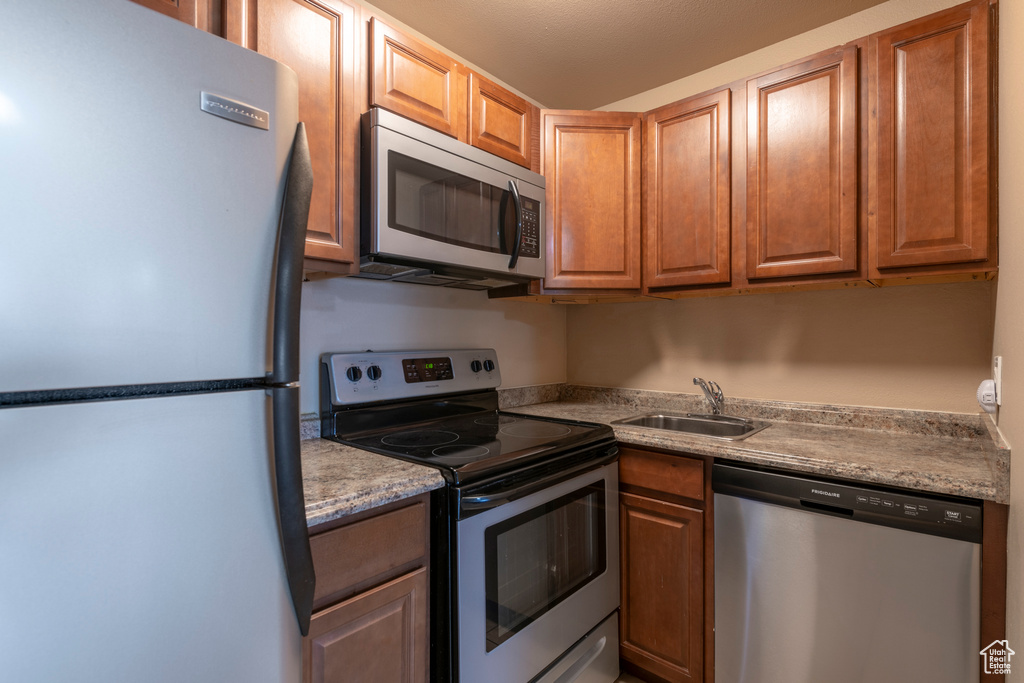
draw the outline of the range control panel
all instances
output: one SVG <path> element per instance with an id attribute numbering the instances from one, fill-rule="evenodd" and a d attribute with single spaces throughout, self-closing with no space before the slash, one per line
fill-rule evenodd
<path id="1" fill-rule="evenodd" d="M 331 403 L 336 406 L 349 405 L 497 388 L 501 382 L 495 350 L 491 349 L 464 349 L 441 351 L 414 351 L 343 353 L 326 353 L 321 356 L 321 364 L 324 370 L 320 376 L 329 383 Z"/>

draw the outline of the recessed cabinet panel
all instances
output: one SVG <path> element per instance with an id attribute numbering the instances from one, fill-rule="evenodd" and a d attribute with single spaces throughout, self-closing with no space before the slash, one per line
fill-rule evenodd
<path id="1" fill-rule="evenodd" d="M 372 18 L 370 24 L 373 61 L 370 72 L 371 80 L 370 94 L 371 104 L 391 110 L 454 137 L 460 137 L 460 129 L 463 125 L 465 87 L 458 77 L 458 63 L 446 55 L 411 37 Z"/>
<path id="2" fill-rule="evenodd" d="M 358 120 L 355 99 L 355 20 L 353 7 L 339 0 L 260 0 L 246 4 L 247 18 L 244 22 L 232 21 L 230 37 L 236 37 L 247 47 L 290 66 L 299 76 L 299 118 L 305 124 L 314 178 L 305 251 L 307 257 L 337 264 L 352 264 L 355 259 L 355 159 L 358 142 Z"/>
<path id="3" fill-rule="evenodd" d="M 308 666 L 306 680 L 312 683 L 335 683 L 358 680 L 368 683 L 421 683 L 427 680 L 427 569 L 420 569 L 314 615 L 311 622 L 309 635 L 305 642 Z"/>
<path id="4" fill-rule="evenodd" d="M 877 38 L 878 80 L 878 190 L 876 248 L 879 269 L 985 260 L 988 256 L 988 123 L 989 115 L 987 6 L 976 4 L 972 7 L 960 7 L 883 34 Z"/>
<path id="5" fill-rule="evenodd" d="M 636 289 L 640 287 L 640 152 L 641 118 L 634 113 L 546 111 L 542 113 L 545 154 L 543 172 L 546 178 L 548 242 L 546 288 L 615 289 Z"/>
<path id="6" fill-rule="evenodd" d="M 747 278 L 774 278 L 847 272 L 857 270 L 857 139 L 857 47 L 851 46 L 748 81 L 747 272 Z"/>
<path id="7" fill-rule="evenodd" d="M 731 191 L 729 130 L 730 112 L 730 91 L 726 89 L 712 94 L 693 98 L 649 112 L 645 117 L 645 130 L 647 175 L 645 195 L 647 211 L 644 229 L 644 289 L 730 282 L 730 229 Z"/>
<path id="8" fill-rule="evenodd" d="M 532 161 L 532 136 L 534 121 L 534 108 L 530 103 L 474 72 L 469 73 L 469 119 L 470 123 L 469 140 L 470 144 L 529 168 Z"/>
<path id="9" fill-rule="evenodd" d="M 622 493 L 620 497 L 621 551 L 623 593 L 621 612 L 621 652 L 623 658 L 671 682 L 703 681 L 703 512 L 696 509 L 639 496 Z"/>

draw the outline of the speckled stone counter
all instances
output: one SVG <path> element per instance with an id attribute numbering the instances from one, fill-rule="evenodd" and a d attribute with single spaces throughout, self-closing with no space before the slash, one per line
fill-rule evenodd
<path id="1" fill-rule="evenodd" d="M 310 527 L 348 515 L 442 487 L 445 482 L 437 469 L 405 462 L 324 439 L 315 438 L 301 441 L 303 478 L 307 523 Z"/>
<path id="2" fill-rule="evenodd" d="M 648 428 L 612 425 L 618 440 L 626 444 L 705 455 L 785 469 L 864 482 L 1007 503 L 1009 499 L 1009 452 L 987 418 L 973 415 L 736 400 L 727 400 L 725 413 L 769 421 L 772 426 L 741 441 L 728 441 Z M 615 420 L 653 412 L 707 412 L 707 406 L 695 395 L 569 387 L 562 388 L 560 400 L 505 409 L 528 414 L 610 424 Z"/>

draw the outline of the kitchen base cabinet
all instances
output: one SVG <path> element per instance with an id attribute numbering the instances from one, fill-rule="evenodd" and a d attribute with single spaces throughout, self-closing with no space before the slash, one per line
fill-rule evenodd
<path id="1" fill-rule="evenodd" d="M 621 565 L 620 653 L 623 669 L 651 680 L 679 683 L 712 680 L 713 671 L 706 663 L 713 662 L 713 590 L 711 565 L 713 534 L 711 525 L 710 492 L 705 459 L 638 449 L 622 446 L 620 454 L 620 522 Z"/>
<path id="2" fill-rule="evenodd" d="M 377 588 L 361 593 L 349 600 L 317 613 L 312 618 L 303 659 L 309 664 L 304 680 L 313 683 L 323 683 L 358 680 L 362 683 L 411 683 L 425 680 L 426 652 L 426 612 L 427 570 L 421 568 Z"/>
<path id="3" fill-rule="evenodd" d="M 303 682 L 311 683 L 426 683 L 428 665 L 429 543 L 428 539 L 429 497 L 425 494 L 341 519 L 310 530 L 310 543 L 317 580 L 309 635 L 303 640 Z"/>

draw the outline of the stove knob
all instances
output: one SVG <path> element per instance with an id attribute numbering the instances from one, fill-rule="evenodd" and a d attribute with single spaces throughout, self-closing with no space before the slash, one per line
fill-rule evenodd
<path id="1" fill-rule="evenodd" d="M 370 380 L 375 381 L 379 380 L 382 374 L 380 367 L 376 365 L 372 365 L 367 368 L 366 373 L 367 376 Z"/>
<path id="2" fill-rule="evenodd" d="M 475 373 L 481 372 L 482 367 L 482 363 L 478 360 L 473 360 L 471 363 L 471 370 Z"/>
<path id="3" fill-rule="evenodd" d="M 349 380 L 353 382 L 356 382 L 360 380 L 362 376 L 362 372 L 359 367 L 354 365 L 349 367 L 346 371 L 346 375 Z"/>
<path id="4" fill-rule="evenodd" d="M 495 365 L 493 361 L 489 360 L 485 360 L 483 364 L 484 369 L 488 372 L 495 370 Z"/>

